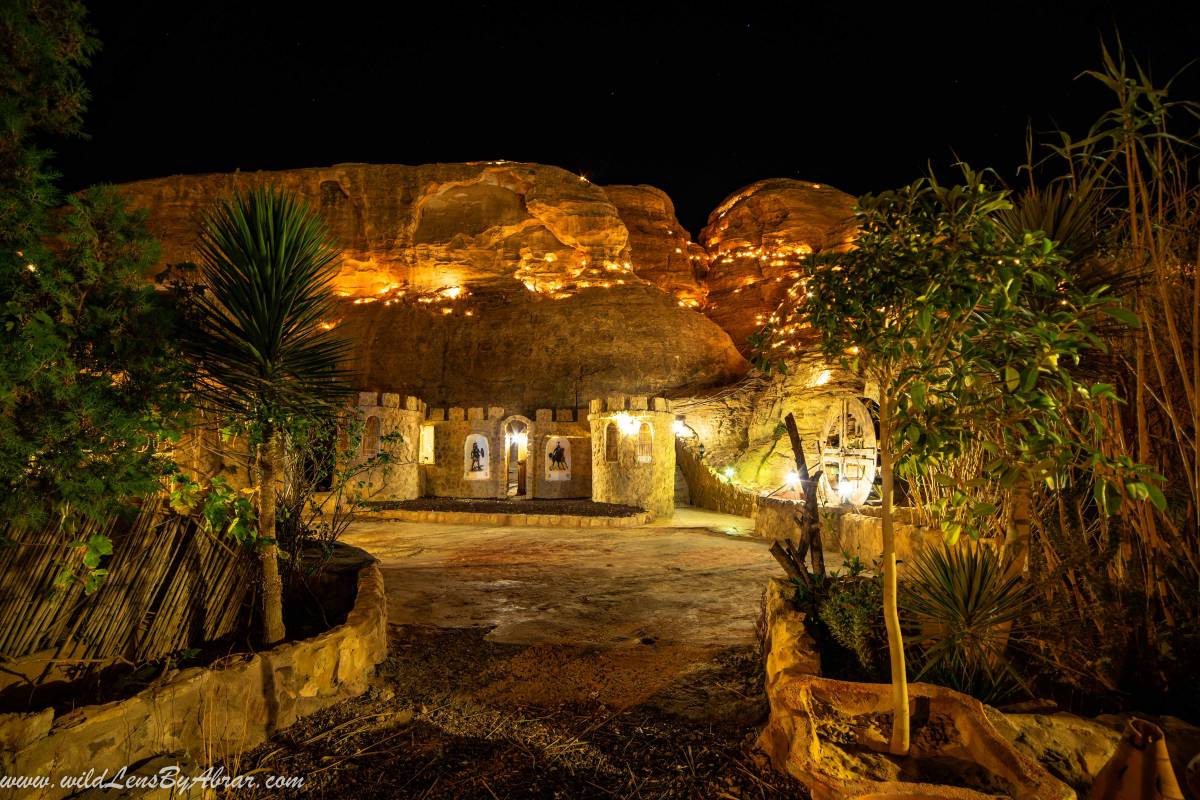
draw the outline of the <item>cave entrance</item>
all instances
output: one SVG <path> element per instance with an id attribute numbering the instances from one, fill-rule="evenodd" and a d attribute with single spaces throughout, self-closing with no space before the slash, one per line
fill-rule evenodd
<path id="1" fill-rule="evenodd" d="M 530 421 L 523 417 L 510 417 L 503 425 L 505 449 L 505 498 L 521 499 L 529 497 L 528 484 L 528 461 L 530 430 Z"/>

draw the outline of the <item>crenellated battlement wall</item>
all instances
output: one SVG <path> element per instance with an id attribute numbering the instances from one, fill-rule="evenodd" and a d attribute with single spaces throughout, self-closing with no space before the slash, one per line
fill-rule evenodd
<path id="1" fill-rule="evenodd" d="M 669 399 L 642 395 L 612 395 L 591 400 L 589 405 L 592 463 L 592 499 L 598 502 L 620 503 L 644 508 L 655 516 L 668 517 L 674 512 L 675 460 L 674 417 Z"/>

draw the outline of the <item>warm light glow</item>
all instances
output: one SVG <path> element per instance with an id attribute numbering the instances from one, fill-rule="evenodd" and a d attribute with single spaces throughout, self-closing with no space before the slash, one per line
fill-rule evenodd
<path id="1" fill-rule="evenodd" d="M 814 386 L 822 386 L 827 384 L 831 378 L 831 374 L 830 370 L 822 370 L 816 377 L 814 380 Z"/>
<path id="2" fill-rule="evenodd" d="M 441 295 L 452 299 L 458 297 L 462 294 L 463 290 L 461 286 L 456 286 L 445 289 L 440 292 Z"/>
<path id="3" fill-rule="evenodd" d="M 838 481 L 838 492 L 842 503 L 848 503 L 851 495 L 853 494 L 854 486 L 850 481 L 843 477 Z"/>
<path id="4" fill-rule="evenodd" d="M 794 470 L 787 472 L 785 477 L 785 481 L 788 486 L 795 488 L 800 483 L 800 475 Z"/>
<path id="5" fill-rule="evenodd" d="M 526 449 L 528 442 L 528 437 L 527 432 L 523 431 L 505 435 L 506 446 L 517 445 L 519 449 Z"/>
<path id="6" fill-rule="evenodd" d="M 732 480 L 735 473 L 734 467 L 730 466 L 726 466 L 722 471 L 722 473 L 727 480 Z"/>
<path id="7" fill-rule="evenodd" d="M 676 436 L 680 437 L 689 438 L 695 436 L 695 432 L 689 428 L 683 420 L 675 420 L 673 424 L 673 430 Z"/>
<path id="8" fill-rule="evenodd" d="M 624 412 L 615 415 L 613 419 L 617 424 L 621 432 L 626 435 L 633 435 L 638 433 L 641 424 L 641 420 Z"/>

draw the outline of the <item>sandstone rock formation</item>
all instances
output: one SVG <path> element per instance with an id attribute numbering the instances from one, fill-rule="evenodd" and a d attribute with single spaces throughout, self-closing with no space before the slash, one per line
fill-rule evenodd
<path id="1" fill-rule="evenodd" d="M 852 215 L 854 198 L 829 186 L 789 179 L 772 179 L 757 182 L 730 195 L 711 213 L 699 239 L 709 257 L 707 314 L 730 334 L 738 348 L 746 352 L 746 338 L 767 321 L 798 276 L 803 260 L 812 253 L 846 247 L 853 235 Z"/>
<path id="2" fill-rule="evenodd" d="M 745 340 L 776 307 L 806 254 L 846 243 L 852 198 L 834 189 L 789 179 L 763 180 L 731 195 L 712 215 L 698 245 L 678 222 L 669 196 L 650 185 L 601 187 L 558 167 L 500 161 L 416 166 L 351 164 L 288 171 L 177 176 L 130 183 L 118 188 L 133 206 L 148 209 L 150 227 L 163 243 L 161 265 L 194 259 L 198 216 L 235 189 L 271 184 L 293 190 L 319 210 L 344 252 L 335 288 L 346 300 L 340 316 L 357 345 L 356 365 L 365 388 L 415 394 L 436 404 L 500 403 L 523 409 L 571 404 L 596 392 L 689 392 L 734 381 L 747 372 Z M 781 394 L 767 391 L 770 420 L 757 413 L 711 439 L 720 450 L 770 449 Z M 747 413 L 758 395 L 730 399 Z M 773 456 L 771 472 L 786 472 L 786 458 Z"/>
<path id="3" fill-rule="evenodd" d="M 346 335 L 356 343 L 356 368 L 363 386 L 422 396 L 432 406 L 470 406 L 484 401 L 513 411 L 585 405 L 590 398 L 610 393 L 648 394 L 686 386 L 718 385 L 736 380 L 748 367 L 722 330 L 698 312 L 680 307 L 672 297 L 649 285 L 627 285 L 608 288 L 592 287 L 559 299 L 531 292 L 485 292 L 456 299 L 453 303 L 345 302 L 343 321 Z"/>
<path id="4" fill-rule="evenodd" d="M 702 247 L 693 240 L 676 218 L 673 203 L 665 192 L 652 186 L 642 185 L 632 186 L 612 185 L 604 187 L 604 191 L 616 208 L 629 233 L 631 259 L 636 275 L 673 294 L 688 307 L 703 307 L 707 289 L 704 279 L 708 266 L 708 256 Z"/>
<path id="5" fill-rule="evenodd" d="M 341 164 L 330 167 L 268 172 L 176 176 L 125 184 L 118 188 L 133 206 L 149 209 L 149 225 L 163 243 L 162 264 L 192 259 L 198 214 L 234 190 L 268 184 L 293 190 L 319 210 L 344 250 L 342 270 L 337 279 L 337 288 L 350 295 L 375 295 L 403 287 L 425 292 L 463 285 L 517 287 L 513 279 L 544 288 L 568 287 L 579 280 L 633 279 L 628 259 L 628 231 L 602 188 L 557 167 L 506 162 L 462 164 L 396 165 Z"/>

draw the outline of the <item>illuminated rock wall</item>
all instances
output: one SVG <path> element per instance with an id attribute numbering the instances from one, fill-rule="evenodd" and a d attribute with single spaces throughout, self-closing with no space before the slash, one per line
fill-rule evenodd
<path id="1" fill-rule="evenodd" d="M 662 398 L 617 395 L 590 401 L 588 417 L 591 427 L 592 499 L 598 502 L 625 504 L 643 508 L 658 517 L 669 517 L 674 511 L 675 447 L 674 420 L 669 401 Z M 648 425 L 650 438 L 648 446 L 641 425 Z"/>
<path id="2" fill-rule="evenodd" d="M 854 198 L 829 186 L 788 179 L 772 179 L 757 182 L 730 195 L 711 213 L 699 239 L 709 259 L 706 314 L 728 332 L 738 348 L 747 353 L 746 339 L 770 319 L 799 276 L 805 260 L 811 253 L 847 248 L 854 232 L 852 217 Z"/>

